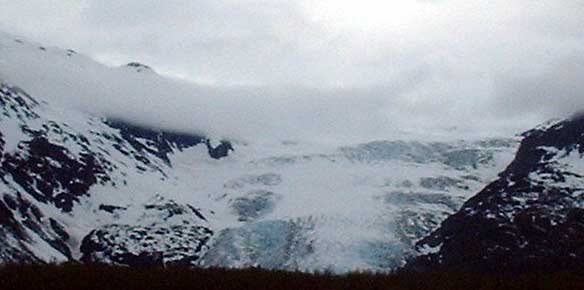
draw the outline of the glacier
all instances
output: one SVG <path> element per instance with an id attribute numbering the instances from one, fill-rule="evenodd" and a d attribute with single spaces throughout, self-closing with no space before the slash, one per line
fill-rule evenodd
<path id="1" fill-rule="evenodd" d="M 480 134 L 461 137 L 457 132 L 414 133 L 397 130 L 383 138 L 353 141 L 342 139 L 335 142 L 277 136 L 258 137 L 238 133 L 237 123 L 214 124 L 210 115 L 225 113 L 226 118 L 238 112 L 203 112 L 179 125 L 164 120 L 164 114 L 150 109 L 142 112 L 140 104 L 155 98 L 166 98 L 168 102 L 178 102 L 199 90 L 191 90 L 189 84 L 166 79 L 147 66 L 137 63 L 118 68 L 104 66 L 74 51 L 46 47 L 0 33 L 0 99 L 3 106 L 0 124 L 2 146 L 0 220 L 0 261 L 90 261 L 129 265 L 152 263 L 231 267 L 259 267 L 288 270 L 345 272 L 358 270 L 391 271 L 405 264 L 407 259 L 418 254 L 414 244 L 438 227 L 449 215 L 459 210 L 463 203 L 495 178 L 512 160 L 519 143 L 518 136 L 484 136 Z M 125 115 L 102 104 L 113 97 L 127 99 L 134 112 Z M 180 103 L 160 108 L 161 112 L 180 108 Z M 95 109 L 78 105 L 88 100 L 95 104 Z M 86 99 L 79 103 L 74 98 Z"/>

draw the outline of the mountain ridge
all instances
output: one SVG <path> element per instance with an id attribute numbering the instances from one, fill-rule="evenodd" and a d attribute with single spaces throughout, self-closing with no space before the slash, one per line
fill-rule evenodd
<path id="1" fill-rule="evenodd" d="M 584 116 L 576 115 L 571 118 L 538 127 L 523 134 L 524 138 L 515 158 L 496 180 L 464 204 L 461 210 L 444 221 L 440 228 L 418 243 L 418 248 L 433 249 L 434 253 L 430 253 L 419 258 L 410 264 L 410 268 L 426 270 L 489 271 L 514 271 L 518 272 L 570 270 L 572 267 L 584 265 L 582 237 L 584 239 L 584 214 L 582 199 L 584 188 Z"/>

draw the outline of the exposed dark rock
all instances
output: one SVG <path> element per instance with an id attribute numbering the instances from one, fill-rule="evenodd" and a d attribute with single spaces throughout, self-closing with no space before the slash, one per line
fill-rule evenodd
<path id="1" fill-rule="evenodd" d="M 131 62 L 125 65 L 126 67 L 135 69 L 137 72 L 141 72 L 145 71 L 154 72 L 154 71 L 150 66 L 137 62 Z"/>
<path id="2" fill-rule="evenodd" d="M 220 141 L 219 145 L 215 147 L 212 147 L 209 140 L 207 138 L 206 143 L 206 144 L 210 156 L 215 159 L 220 159 L 228 156 L 230 151 L 234 151 L 234 149 L 231 143 L 227 141 Z"/>
<path id="3" fill-rule="evenodd" d="M 52 144 L 44 135 L 22 143 L 22 151 L 17 153 L 5 154 L 1 165 L 4 172 L 9 173 L 16 183 L 41 202 L 49 202 L 66 212 L 72 211 L 74 201 L 78 201 L 79 197 L 86 194 L 89 188 L 100 180 L 108 179 L 105 171 L 92 153 L 81 153 L 79 160 L 64 147 Z"/>
<path id="4" fill-rule="evenodd" d="M 207 220 L 200 211 L 201 210 L 197 209 L 194 207 L 190 205 L 187 205 L 195 215 L 199 218 L 204 221 L 208 221 Z"/>
<path id="5" fill-rule="evenodd" d="M 112 214 L 118 211 L 122 211 L 128 209 L 125 207 L 118 206 L 112 205 L 108 205 L 100 204 L 98 208 L 98 209 Z"/>
<path id="6" fill-rule="evenodd" d="M 52 228 L 55 233 L 57 233 L 60 238 L 65 241 L 69 239 L 71 237 L 70 236 L 67 232 L 64 226 L 62 225 L 54 219 L 52 218 L 49 219 L 49 220 L 51 228 Z"/>
<path id="7" fill-rule="evenodd" d="M 168 164 L 171 164 L 168 155 L 176 149 L 181 150 L 198 145 L 203 143 L 207 146 L 209 154 L 212 158 L 219 159 L 228 156 L 229 152 L 234 150 L 231 143 L 227 141 L 221 141 L 217 147 L 212 147 L 209 140 L 203 136 L 194 134 L 174 132 L 151 128 L 133 124 L 129 122 L 117 119 L 110 119 L 105 122 L 111 127 L 120 130 L 120 134 L 124 140 L 130 144 L 133 148 L 139 152 L 152 154 L 163 160 Z M 149 161 L 143 157 L 142 162 L 148 166 Z M 129 155 L 127 151 L 123 152 L 121 147 L 119 152 Z M 136 158 L 142 158 L 137 155 Z"/>
<path id="8" fill-rule="evenodd" d="M 584 191 L 584 172 L 578 172 L 578 165 L 571 167 L 578 157 L 583 158 L 584 148 L 584 118 L 576 117 L 548 127 L 539 128 L 526 132 L 515 159 L 499 177 L 474 197 L 464 204 L 461 210 L 444 221 L 441 227 L 416 245 L 425 254 L 410 262 L 406 268 L 410 270 L 433 271 L 506 271 L 517 272 L 570 270 L 584 265 L 584 213 L 582 195 Z"/>
<path id="9" fill-rule="evenodd" d="M 187 225 L 177 225 L 169 227 L 151 226 L 109 225 L 90 232 L 83 240 L 80 249 L 83 255 L 81 260 L 87 262 L 101 262 L 132 266 L 173 265 L 194 265 L 208 249 L 208 243 L 213 233 L 210 229 L 201 226 Z"/>
<path id="10" fill-rule="evenodd" d="M 175 147 L 180 150 L 203 143 L 205 140 L 204 136 L 167 132 L 162 130 L 154 129 L 143 126 L 135 125 L 125 121 L 113 119 L 110 119 L 105 122 L 111 127 L 120 130 L 121 137 L 133 147 L 136 151 L 152 154 L 170 164 L 168 156 L 173 150 L 174 145 Z"/>
<path id="11" fill-rule="evenodd" d="M 147 211 L 153 211 L 158 213 L 163 220 L 166 220 L 176 215 L 181 216 L 187 216 L 193 214 L 198 218 L 206 222 L 206 219 L 201 212 L 191 205 L 187 204 L 183 205 L 177 203 L 173 200 L 165 200 L 161 195 L 157 195 L 154 202 L 144 205 L 144 209 Z"/>
<path id="12" fill-rule="evenodd" d="M 14 231 L 20 230 L 19 229 L 18 223 L 14 220 L 14 215 L 12 211 L 4 202 L 0 201 L 0 224 L 1 226 L 10 228 Z"/>
<path id="13" fill-rule="evenodd" d="M 93 230 L 83 239 L 80 249 L 83 255 L 82 260 L 86 262 L 99 262 L 133 266 L 182 265 L 194 265 L 208 249 L 208 244 L 214 232 L 206 224 L 206 220 L 200 212 L 192 206 L 179 204 L 171 200 L 167 200 L 160 196 L 155 196 L 152 201 L 147 203 L 140 209 L 142 212 L 138 220 L 117 224 L 106 225 Z"/>

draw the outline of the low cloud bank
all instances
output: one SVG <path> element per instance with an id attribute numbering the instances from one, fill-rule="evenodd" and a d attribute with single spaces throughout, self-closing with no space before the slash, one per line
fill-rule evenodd
<path id="1" fill-rule="evenodd" d="M 510 68 L 502 72 L 500 78 L 482 77 L 447 55 L 443 58 L 404 69 L 381 84 L 368 84 L 345 87 L 276 84 L 239 86 L 222 84 L 202 85 L 166 78 L 150 72 L 137 72 L 129 68 L 107 67 L 79 54 L 68 56 L 64 50 L 53 48 L 42 50 L 34 43 L 16 43 L 14 37 L 3 33 L 0 48 L 0 77 L 23 87 L 37 97 L 74 106 L 95 114 L 120 118 L 153 126 L 180 131 L 202 133 L 218 137 L 247 141 L 264 140 L 306 140 L 337 143 L 362 141 L 427 134 L 459 134 L 461 138 L 473 135 L 498 135 L 509 136 L 531 127 L 548 118 L 566 116 L 584 107 L 582 57 L 567 57 L 558 62 L 538 65 L 534 73 L 522 75 Z"/>

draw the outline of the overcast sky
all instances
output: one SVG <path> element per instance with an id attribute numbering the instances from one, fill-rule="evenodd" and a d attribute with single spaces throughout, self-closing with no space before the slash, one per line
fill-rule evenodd
<path id="1" fill-rule="evenodd" d="M 331 89 L 356 99 L 374 95 L 410 114 L 427 116 L 429 120 L 460 116 L 454 122 L 497 120 L 530 124 L 554 116 L 564 116 L 584 107 L 584 1 L 580 0 L 379 0 L 167 0 L 0 0 L 0 29 L 43 43 L 77 50 L 109 65 L 118 65 L 132 61 L 140 61 L 153 67 L 160 73 L 215 86 L 245 85 L 295 88 L 306 87 Z"/>

